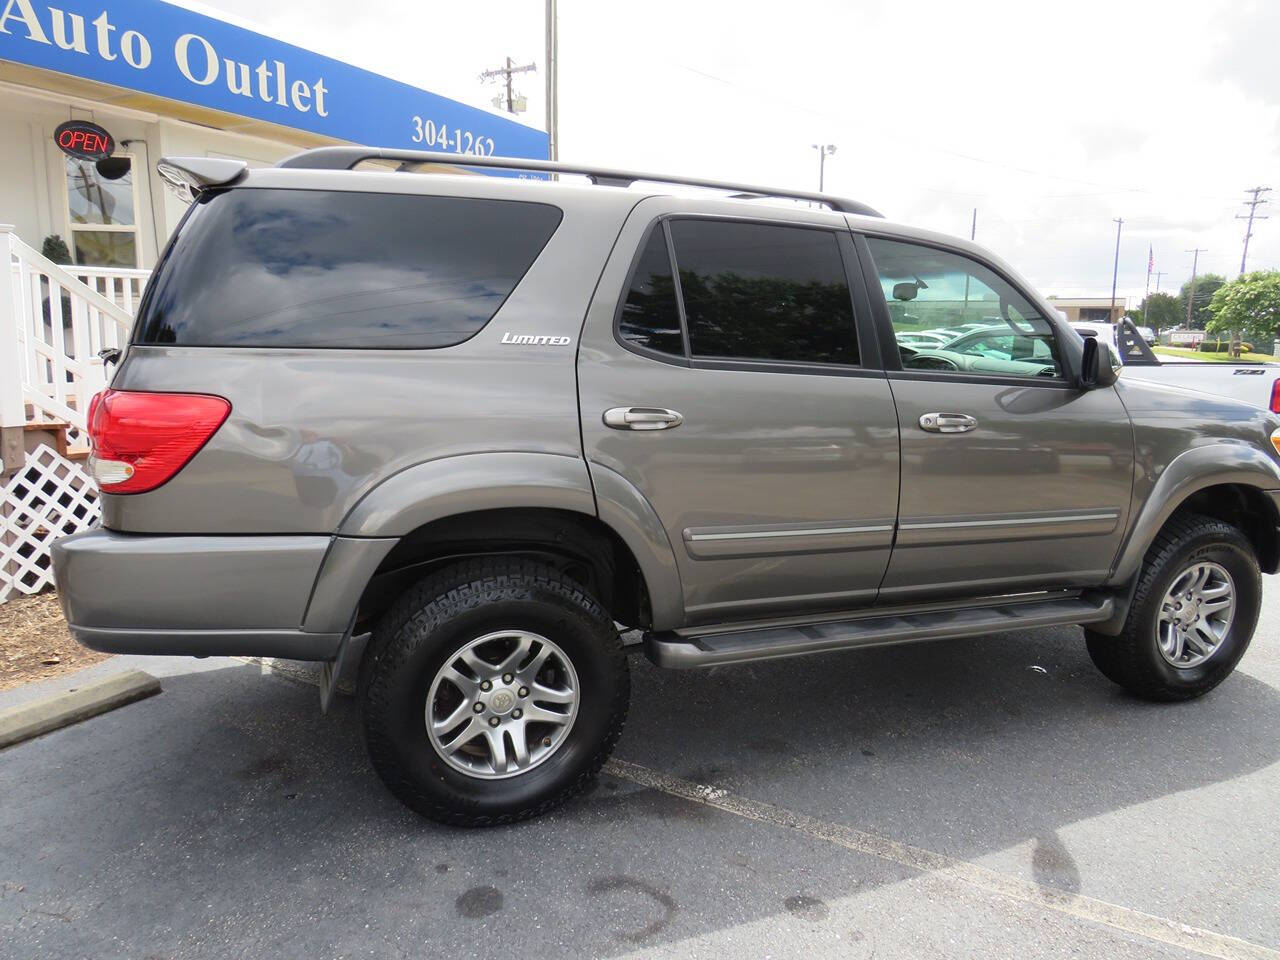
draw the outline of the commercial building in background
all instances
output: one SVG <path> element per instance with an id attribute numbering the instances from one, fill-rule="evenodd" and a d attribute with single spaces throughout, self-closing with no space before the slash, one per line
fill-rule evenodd
<path id="1" fill-rule="evenodd" d="M 13 224 L 17 238 L 38 251 L 46 237 L 61 237 L 77 265 L 149 269 L 186 207 L 154 172 L 161 155 L 235 157 L 263 166 L 306 147 L 349 142 L 386 146 L 547 159 L 547 133 L 228 23 L 160 0 L 0 0 L 0 223 Z"/>
<path id="2" fill-rule="evenodd" d="M 1116 323 L 1125 316 L 1126 302 L 1123 297 L 1116 299 L 1113 309 L 1111 297 L 1085 298 L 1063 298 L 1052 296 L 1048 298 L 1070 323 Z"/>

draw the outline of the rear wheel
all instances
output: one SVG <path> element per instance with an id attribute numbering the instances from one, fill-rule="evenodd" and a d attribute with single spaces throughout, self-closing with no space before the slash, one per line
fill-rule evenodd
<path id="1" fill-rule="evenodd" d="M 1134 598 L 1120 636 L 1107 636 L 1085 629 L 1089 655 L 1102 674 L 1140 697 L 1158 701 L 1177 701 L 1198 697 L 1221 683 L 1233 670 L 1249 645 L 1257 620 L 1261 596 L 1260 572 L 1250 542 L 1236 527 L 1208 517 L 1190 514 L 1171 518 L 1146 555 Z"/>
<path id="2" fill-rule="evenodd" d="M 380 622 L 361 672 L 365 736 L 374 769 L 399 800 L 423 815 L 451 824 L 475 826 L 509 822 L 541 813 L 581 790 L 600 768 L 621 731 L 629 697 L 627 666 L 616 627 L 600 605 L 576 582 L 548 565 L 525 560 L 483 560 L 458 563 L 422 581 L 403 596 Z"/>

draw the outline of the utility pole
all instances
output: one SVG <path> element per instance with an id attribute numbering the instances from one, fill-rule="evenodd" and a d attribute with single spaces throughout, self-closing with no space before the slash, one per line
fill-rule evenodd
<path id="1" fill-rule="evenodd" d="M 1116 219 L 1112 221 L 1117 223 L 1117 228 L 1115 252 L 1115 256 L 1113 266 L 1113 282 L 1111 295 L 1110 314 L 1110 322 L 1114 323 L 1116 320 L 1114 313 L 1118 272 L 1118 259 L 1120 243 L 1121 231 L 1123 223 L 1123 219 Z"/>
<path id="2" fill-rule="evenodd" d="M 545 65 L 546 111 L 546 126 L 549 139 L 549 159 L 553 161 L 558 159 L 558 29 L 557 0 L 546 0 L 545 28 L 546 38 Z"/>
<path id="3" fill-rule="evenodd" d="M 1145 313 L 1145 304 L 1150 295 L 1150 283 L 1154 265 L 1153 246 L 1149 244 L 1149 252 L 1148 267 L 1144 292 L 1143 308 Z"/>
<path id="4" fill-rule="evenodd" d="M 1161 278 L 1167 273 L 1164 271 L 1154 271 L 1153 274 L 1156 278 L 1156 287 L 1155 291 L 1157 294 L 1160 290 L 1160 284 Z"/>
<path id="5" fill-rule="evenodd" d="M 1193 262 L 1193 270 L 1189 287 L 1188 301 L 1186 323 L 1188 330 L 1192 329 L 1191 321 L 1195 295 L 1195 282 L 1197 273 L 1198 259 L 1199 252 L 1207 252 L 1205 248 L 1194 248 L 1196 249 L 1184 251 L 1194 253 Z"/>
<path id="6" fill-rule="evenodd" d="M 1246 270 L 1246 264 L 1249 242 L 1252 236 L 1252 229 L 1255 219 L 1269 219 L 1269 217 L 1261 215 L 1256 215 L 1256 208 L 1260 205 L 1268 203 L 1270 201 L 1260 199 L 1260 195 L 1267 192 L 1271 192 L 1271 187 L 1257 186 L 1245 192 L 1252 194 L 1252 199 L 1244 201 L 1250 212 L 1246 215 L 1236 215 L 1236 219 L 1244 219 L 1248 221 L 1246 229 L 1240 272 L 1242 275 Z"/>
<path id="7" fill-rule="evenodd" d="M 494 98 L 494 104 L 513 114 L 521 112 L 525 109 L 524 96 L 517 97 L 513 88 L 513 75 L 536 70 L 536 63 L 531 63 L 516 67 L 512 58 L 508 56 L 504 67 L 484 71 L 480 75 L 480 80 L 487 80 L 501 78 L 505 81 L 505 99 L 501 96 Z"/>
<path id="8" fill-rule="evenodd" d="M 973 210 L 971 225 L 971 242 L 976 238 L 976 222 L 977 210 L 976 206 Z"/>
<path id="9" fill-rule="evenodd" d="M 820 162 L 819 173 L 819 192 L 824 192 L 824 176 L 825 160 L 827 156 L 832 155 L 836 152 L 836 146 L 832 144 L 818 145 L 820 144 L 811 144 L 812 148 L 819 151 Z"/>

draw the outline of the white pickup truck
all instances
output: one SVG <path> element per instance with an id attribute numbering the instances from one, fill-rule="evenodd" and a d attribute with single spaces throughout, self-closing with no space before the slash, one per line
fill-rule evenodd
<path id="1" fill-rule="evenodd" d="M 1134 325 L 1127 319 L 1117 324 L 1073 323 L 1073 328 L 1083 336 L 1093 336 L 1110 347 L 1122 366 L 1125 378 L 1146 380 L 1231 398 L 1280 413 L 1280 363 L 1201 361 L 1162 361 L 1150 349 Z"/>

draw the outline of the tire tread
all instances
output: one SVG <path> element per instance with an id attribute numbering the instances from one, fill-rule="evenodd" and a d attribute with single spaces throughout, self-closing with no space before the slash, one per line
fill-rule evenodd
<path id="1" fill-rule="evenodd" d="M 457 826 L 492 826 L 515 822 L 540 815 L 582 792 L 596 777 L 622 732 L 629 698 L 629 672 L 620 637 L 602 606 L 577 582 L 548 564 L 516 558 L 480 558 L 460 561 L 425 577 L 399 597 L 380 619 L 362 665 L 360 686 L 366 743 L 372 766 L 392 793 L 408 807 L 433 820 Z M 555 595 L 579 608 L 585 616 L 607 624 L 614 641 L 599 653 L 609 659 L 617 691 L 602 747 L 582 772 L 552 795 L 520 809 L 497 815 L 475 815 L 449 807 L 421 791 L 396 760 L 391 743 L 380 733 L 390 708 L 391 681 L 421 643 L 428 643 L 432 634 L 452 617 L 488 603 L 494 587 L 507 588 L 516 585 Z"/>

